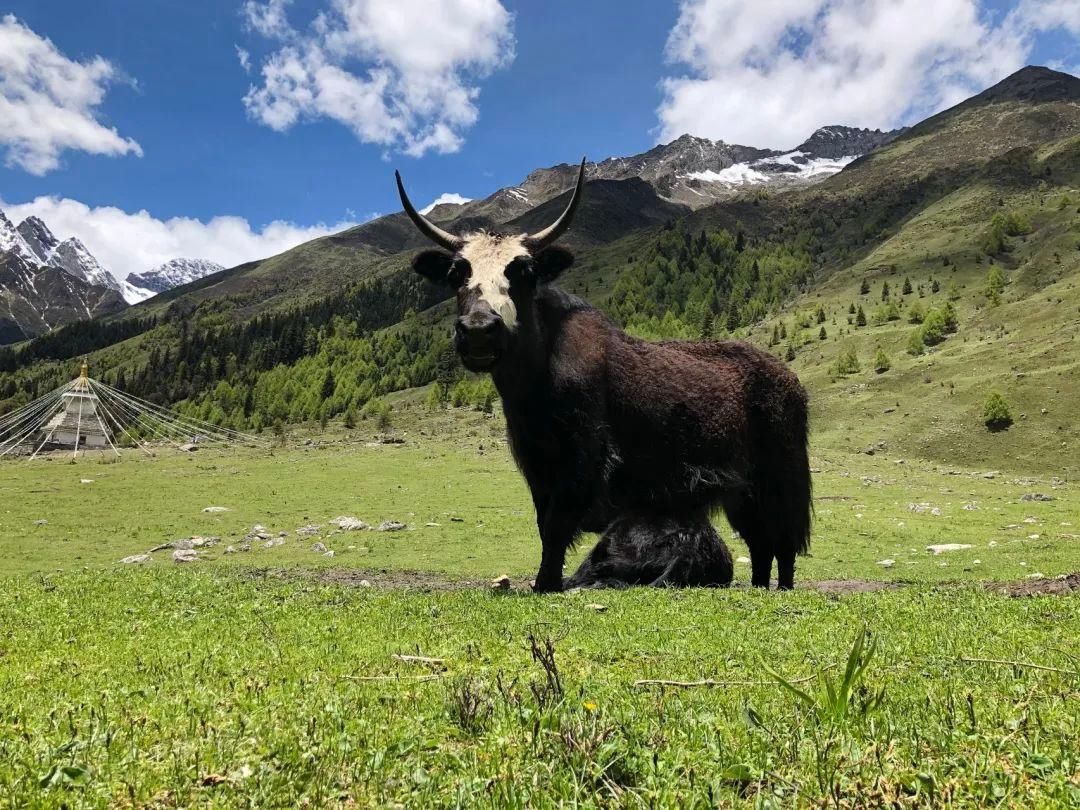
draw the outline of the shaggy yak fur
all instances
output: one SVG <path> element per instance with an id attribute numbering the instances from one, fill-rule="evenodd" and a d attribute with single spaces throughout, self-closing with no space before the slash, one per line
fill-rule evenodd
<path id="1" fill-rule="evenodd" d="M 541 564 L 533 587 L 540 592 L 562 590 L 565 554 L 583 532 L 606 533 L 571 583 L 724 584 L 731 579 L 731 563 L 708 518 L 720 508 L 750 549 L 753 585 L 768 588 L 775 559 L 780 589 L 793 588 L 796 555 L 808 549 L 811 523 L 811 484 L 807 448 L 807 393 L 783 361 L 742 341 L 648 343 L 628 335 L 588 302 L 549 286 L 574 260 L 567 250 L 551 243 L 568 227 L 584 185 L 584 160 L 570 204 L 556 223 L 534 236 L 474 233 L 460 238 L 435 226 L 413 208 L 398 177 L 402 205 L 419 230 L 445 249 L 424 251 L 412 261 L 417 273 L 457 291 L 455 346 L 467 369 L 490 373 L 502 399 L 512 453 L 531 490 L 542 545 Z"/>
<path id="2" fill-rule="evenodd" d="M 669 517 L 633 513 L 618 518 L 607 527 L 599 541 L 566 584 L 566 588 L 620 588 L 638 585 L 650 585 L 656 587 L 718 587 L 730 585 L 733 575 L 732 557 L 714 528 L 707 513 L 703 513 L 694 521 L 687 516 Z"/>

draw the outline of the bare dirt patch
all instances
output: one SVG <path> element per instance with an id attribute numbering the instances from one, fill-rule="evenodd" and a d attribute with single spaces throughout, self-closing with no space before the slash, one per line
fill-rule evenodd
<path id="1" fill-rule="evenodd" d="M 1042 595 L 1065 595 L 1075 592 L 1080 592 L 1080 571 L 1058 577 L 1031 579 L 1001 583 L 990 583 L 986 585 L 987 589 L 993 592 L 1013 597 L 1026 597 Z"/>

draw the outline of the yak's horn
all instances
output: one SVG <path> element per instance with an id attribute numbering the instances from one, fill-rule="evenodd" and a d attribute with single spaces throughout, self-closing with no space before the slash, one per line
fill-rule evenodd
<path id="1" fill-rule="evenodd" d="M 415 209 L 405 191 L 399 172 L 395 171 L 395 175 L 400 198 L 405 211 L 416 226 L 425 236 L 438 245 L 452 252 L 456 252 L 463 246 L 463 240 L 433 224 Z"/>
<path id="2" fill-rule="evenodd" d="M 535 250 L 539 250 L 555 241 L 570 225 L 581 198 L 584 183 L 585 171 L 585 158 L 583 157 L 579 170 L 576 186 L 567 207 L 558 219 L 549 227 L 535 234 L 527 236 L 525 240 L 529 247 Z"/>

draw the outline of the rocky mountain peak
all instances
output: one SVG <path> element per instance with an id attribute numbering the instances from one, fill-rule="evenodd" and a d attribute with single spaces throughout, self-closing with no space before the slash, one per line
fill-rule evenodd
<path id="1" fill-rule="evenodd" d="M 152 270 L 138 274 L 132 273 L 126 278 L 126 283 L 153 293 L 160 293 L 222 271 L 226 268 L 214 262 L 202 259 L 177 258 L 169 261 Z"/>
<path id="2" fill-rule="evenodd" d="M 97 260 L 77 237 L 71 237 L 57 245 L 49 257 L 49 264 L 63 270 L 72 276 L 94 286 L 105 287 L 120 292 L 121 285 Z"/>
<path id="3" fill-rule="evenodd" d="M 1010 101 L 1021 101 L 1031 103 L 1043 103 L 1057 101 L 1080 101 L 1080 78 L 1042 66 L 1027 66 L 1015 72 L 997 84 L 974 96 L 969 102 L 986 104 Z"/>
<path id="4" fill-rule="evenodd" d="M 17 230 L 37 258 L 40 263 L 47 263 L 52 252 L 60 242 L 43 221 L 34 215 L 22 221 L 18 226 Z"/>

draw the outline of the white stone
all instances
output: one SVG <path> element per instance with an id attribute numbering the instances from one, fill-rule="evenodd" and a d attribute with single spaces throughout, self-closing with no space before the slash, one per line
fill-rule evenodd
<path id="1" fill-rule="evenodd" d="M 172 558 L 175 563 L 188 563 L 197 561 L 199 559 L 198 552 L 192 549 L 178 549 L 173 552 Z"/>
<path id="2" fill-rule="evenodd" d="M 329 522 L 344 531 L 350 531 L 365 530 L 371 527 L 359 518 L 347 516 L 340 516 Z"/>
<path id="3" fill-rule="evenodd" d="M 974 547 L 970 544 L 947 543 L 949 544 L 940 544 L 927 546 L 926 550 L 931 551 L 935 556 L 943 553 L 969 549 Z"/>
<path id="4" fill-rule="evenodd" d="M 221 513 L 231 511 L 229 508 L 220 506 L 208 506 L 201 511 L 204 513 Z"/>
<path id="5" fill-rule="evenodd" d="M 139 554 L 128 556 L 122 559 L 120 563 L 129 564 L 144 564 L 150 562 L 152 558 L 151 554 L 147 553 Z"/>
<path id="6" fill-rule="evenodd" d="M 895 564 L 895 560 L 891 559 L 884 559 L 877 562 L 877 564 L 883 567 L 887 568 L 891 568 Z"/>
<path id="7" fill-rule="evenodd" d="M 736 563 L 743 564 L 750 564 L 750 558 L 743 556 L 741 556 L 736 559 Z"/>

